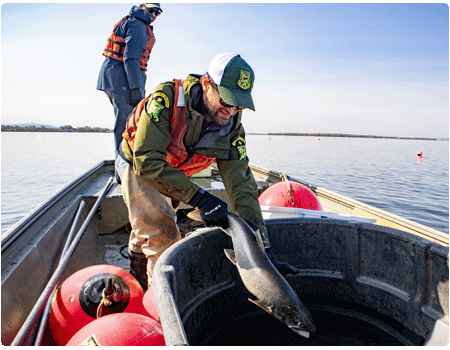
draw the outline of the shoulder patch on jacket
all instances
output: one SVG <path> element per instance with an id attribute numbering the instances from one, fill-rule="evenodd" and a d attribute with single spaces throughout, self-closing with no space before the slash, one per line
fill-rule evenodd
<path id="1" fill-rule="evenodd" d="M 155 99 L 154 98 L 151 102 L 151 103 L 147 108 L 147 112 L 151 119 L 153 119 L 157 122 L 159 122 L 159 116 L 161 112 L 164 108 L 164 106 L 159 102 Z"/>
<path id="2" fill-rule="evenodd" d="M 238 159 L 242 160 L 246 159 L 247 155 L 246 154 L 246 143 L 244 138 L 240 137 L 237 138 L 237 139 L 232 142 L 232 146 L 236 147 L 240 156 L 240 158 Z"/>
<path id="3" fill-rule="evenodd" d="M 169 99 L 164 93 L 160 92 L 157 92 L 153 94 L 153 99 L 157 101 L 162 105 L 167 108 L 169 108 Z"/>

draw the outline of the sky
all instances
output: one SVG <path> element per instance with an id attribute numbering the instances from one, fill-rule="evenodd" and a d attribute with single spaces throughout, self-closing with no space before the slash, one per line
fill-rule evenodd
<path id="1" fill-rule="evenodd" d="M 262 3 L 162 3 L 163 14 L 153 23 L 156 42 L 151 55 L 147 73 L 146 96 L 160 83 L 176 78 L 185 79 L 189 73 L 204 74 L 213 57 L 224 52 L 238 53 L 252 66 L 256 78 L 252 94 L 257 111 L 244 110 L 243 123 L 247 133 L 287 132 L 310 133 L 338 133 L 406 137 L 449 137 L 449 8 L 447 4 L 409 3 L 348 4 Z M 68 125 L 113 128 L 114 122 L 113 108 L 104 92 L 96 90 L 98 74 L 104 58 L 102 52 L 112 28 L 136 3 L 44 3 L 34 4 L 4 3 L 1 7 L 1 124 L 39 123 L 57 126 Z"/>

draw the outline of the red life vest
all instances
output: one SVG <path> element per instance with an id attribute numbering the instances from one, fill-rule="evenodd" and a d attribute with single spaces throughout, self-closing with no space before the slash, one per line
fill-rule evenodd
<path id="1" fill-rule="evenodd" d="M 111 34 L 108 39 L 106 46 L 102 55 L 110 57 L 121 62 L 124 62 L 123 56 L 126 44 L 124 39 L 126 38 L 118 36 L 114 34 L 119 24 L 124 20 L 131 17 L 130 15 L 127 15 L 118 22 L 114 27 Z M 148 35 L 148 39 L 146 44 L 146 48 L 140 59 L 140 68 L 145 71 L 147 71 L 147 64 L 149 60 L 150 54 L 155 43 L 155 37 L 149 25 L 146 25 Z"/>
<path id="2" fill-rule="evenodd" d="M 183 81 L 175 79 L 175 95 L 173 105 L 173 113 L 170 122 L 170 132 L 172 136 L 172 140 L 166 149 L 167 153 L 166 160 L 170 166 L 182 171 L 185 175 L 189 177 L 209 167 L 213 163 L 214 158 L 196 154 L 189 155 L 183 142 L 187 129 L 187 119 L 186 108 L 184 104 L 184 98 L 179 102 L 180 91 L 183 95 Z M 125 129 L 122 136 L 127 141 L 130 148 L 134 152 L 136 134 L 139 123 L 141 113 L 147 100 L 151 99 L 151 94 L 137 105 L 127 121 Z"/>

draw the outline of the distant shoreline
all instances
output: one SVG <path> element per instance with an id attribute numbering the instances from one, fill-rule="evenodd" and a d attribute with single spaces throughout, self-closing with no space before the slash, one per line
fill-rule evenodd
<path id="1" fill-rule="evenodd" d="M 112 133 L 113 131 L 107 128 L 93 127 L 86 126 L 84 127 L 73 127 L 69 125 L 62 126 L 58 128 L 54 127 L 38 126 L 32 125 L 28 126 L 6 125 L 1 125 L 1 131 L 4 132 L 81 132 L 104 133 Z"/>
<path id="2" fill-rule="evenodd" d="M 248 135 L 258 135 L 281 136 L 296 136 L 319 137 L 332 137 L 355 138 L 366 138 L 389 139 L 394 139 L 415 140 L 420 140 L 443 141 L 449 141 L 449 138 L 430 138 L 408 137 L 382 136 L 368 135 L 341 134 L 325 133 L 245 133 Z"/>
<path id="3" fill-rule="evenodd" d="M 80 132 L 103 133 L 112 133 L 113 131 L 107 128 L 93 127 L 87 127 L 89 126 L 82 127 L 62 126 L 58 128 L 54 127 L 48 128 L 44 126 L 37 127 L 33 126 L 1 125 L 1 131 L 4 132 Z M 355 138 L 364 138 L 387 139 L 417 140 L 444 141 L 449 141 L 449 138 L 431 138 L 409 137 L 383 136 L 367 135 L 342 134 L 324 133 L 254 133 L 248 132 L 247 135 L 257 135 L 280 136 L 295 136 L 318 137 L 332 137 Z"/>

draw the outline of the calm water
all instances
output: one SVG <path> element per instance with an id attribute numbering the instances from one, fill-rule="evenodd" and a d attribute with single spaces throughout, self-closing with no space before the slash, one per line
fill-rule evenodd
<path id="1" fill-rule="evenodd" d="M 370 139 L 269 136 L 264 135 L 247 135 L 247 151 L 251 162 L 276 171 L 284 172 L 301 180 L 353 198 L 447 233 L 449 226 L 449 142 Z M 68 183 L 102 160 L 114 158 L 113 134 L 73 133 L 3 133 L 1 134 L 2 152 L 1 208 L 2 234 L 34 208 Z M 417 159 L 418 150 L 423 151 L 423 159 Z"/>
<path id="2" fill-rule="evenodd" d="M 449 228 L 449 144 L 445 141 L 427 141 L 374 139 L 267 136 L 249 136 L 247 144 L 251 162 L 281 172 L 285 172 L 298 179 L 316 186 L 325 188 L 404 217 L 447 233 Z M 416 154 L 419 150 L 423 152 L 423 156 L 420 160 Z"/>

